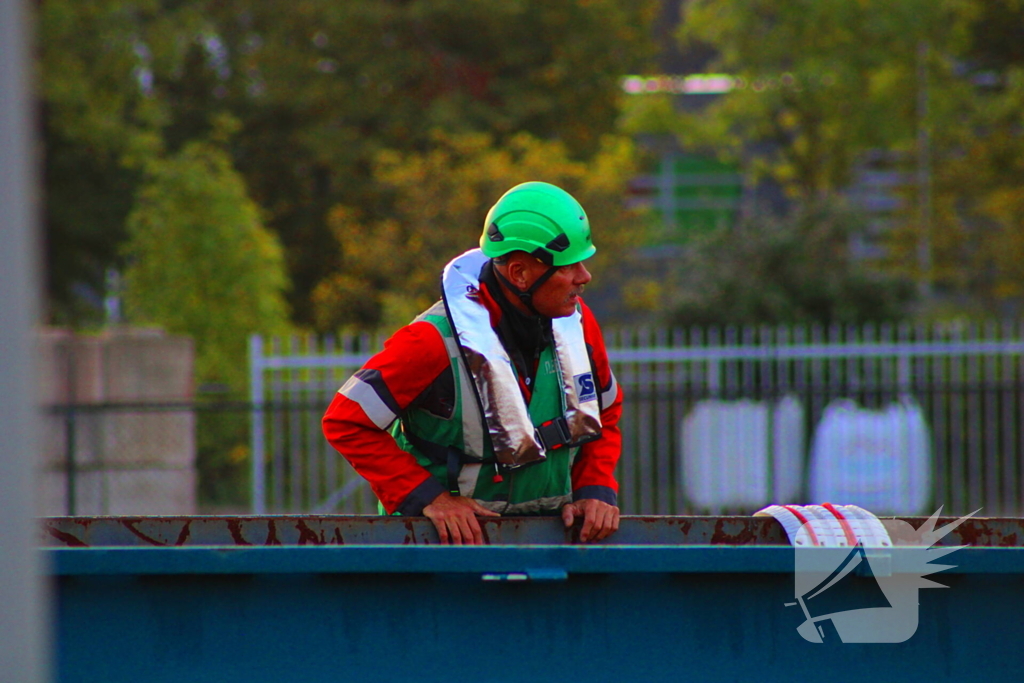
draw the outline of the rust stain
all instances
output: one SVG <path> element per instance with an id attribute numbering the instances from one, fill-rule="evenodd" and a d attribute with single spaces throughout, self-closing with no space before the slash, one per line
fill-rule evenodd
<path id="1" fill-rule="evenodd" d="M 337 545 L 346 545 L 343 538 L 339 527 L 335 527 L 332 542 Z"/>
<path id="2" fill-rule="evenodd" d="M 46 529 L 49 534 L 69 547 L 89 547 L 88 544 L 71 534 L 49 526 Z"/>
<path id="3" fill-rule="evenodd" d="M 763 521 L 760 527 L 760 537 L 762 543 L 769 544 L 788 544 L 789 542 L 781 523 L 770 517 L 765 518 L 759 518 Z"/>
<path id="4" fill-rule="evenodd" d="M 403 542 L 403 545 L 416 545 L 417 542 L 413 525 L 411 520 L 405 519 L 403 522 L 405 527 L 408 532 Z"/>
<path id="5" fill-rule="evenodd" d="M 960 526 L 951 534 L 955 537 L 959 537 L 961 543 L 974 546 L 985 546 L 990 545 L 986 542 L 979 543 L 979 538 L 992 535 L 984 523 L 970 521 Z M 940 521 L 937 525 L 937 527 L 948 522 Z"/>
<path id="6" fill-rule="evenodd" d="M 264 545 L 276 545 L 280 547 L 281 543 L 277 536 L 276 524 L 274 520 L 267 520 L 268 524 L 268 535 Z"/>
<path id="7" fill-rule="evenodd" d="M 1003 537 L 999 543 L 1000 547 L 1018 547 L 1018 537 L 1016 533 L 1012 533 L 1014 534 L 1009 534 Z"/>
<path id="8" fill-rule="evenodd" d="M 190 536 L 190 530 L 191 520 L 187 520 L 184 524 L 175 543 L 175 546 L 181 546 L 186 543 Z"/>
<path id="9" fill-rule="evenodd" d="M 757 537 L 751 527 L 750 520 L 745 520 L 739 523 L 742 527 L 738 532 L 732 533 L 727 533 L 725 529 L 725 520 L 720 519 L 716 522 L 714 532 L 709 542 L 712 545 L 744 545 L 756 543 Z"/>
<path id="10" fill-rule="evenodd" d="M 244 546 L 251 546 L 252 544 L 245 540 L 241 532 L 241 520 L 233 519 L 227 521 L 228 528 L 235 545 Z"/>
<path id="11" fill-rule="evenodd" d="M 692 527 L 692 521 L 688 520 L 680 520 L 679 527 L 680 530 L 684 536 L 688 536 L 690 534 Z"/>
<path id="12" fill-rule="evenodd" d="M 142 521 L 137 519 L 133 520 L 126 519 L 121 521 L 122 525 L 137 537 L 151 545 L 163 547 L 169 545 L 168 544 L 157 539 L 151 537 L 137 529 L 134 525 Z"/>
<path id="13" fill-rule="evenodd" d="M 298 545 L 323 545 L 323 539 L 317 536 L 316 532 L 308 527 L 304 520 L 300 519 L 296 521 L 296 526 L 299 532 Z"/>

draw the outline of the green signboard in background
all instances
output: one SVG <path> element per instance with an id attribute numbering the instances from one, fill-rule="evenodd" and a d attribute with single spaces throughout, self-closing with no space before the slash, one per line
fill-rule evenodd
<path id="1" fill-rule="evenodd" d="M 734 225 L 739 213 L 743 188 L 742 177 L 735 166 L 695 155 L 676 152 L 666 152 L 661 155 L 654 173 L 640 179 L 641 189 L 660 218 L 661 225 L 652 236 L 652 245 L 684 245 L 694 237 Z"/>

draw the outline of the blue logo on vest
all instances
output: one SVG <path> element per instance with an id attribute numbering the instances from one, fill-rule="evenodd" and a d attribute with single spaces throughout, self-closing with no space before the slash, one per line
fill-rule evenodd
<path id="1" fill-rule="evenodd" d="M 576 390 L 581 403 L 596 400 L 597 396 L 596 387 L 591 373 L 584 373 L 579 375 L 574 376 L 574 381 Z"/>

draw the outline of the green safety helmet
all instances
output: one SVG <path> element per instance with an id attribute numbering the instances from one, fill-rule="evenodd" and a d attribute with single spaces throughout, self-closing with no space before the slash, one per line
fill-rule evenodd
<path id="1" fill-rule="evenodd" d="M 520 249 L 531 254 L 550 266 L 561 266 L 574 264 L 592 256 L 597 251 L 592 242 L 589 221 L 581 205 L 566 191 L 549 183 L 533 181 L 517 185 L 506 192 L 487 213 L 480 241 L 480 248 L 487 257 L 496 258 Z"/>

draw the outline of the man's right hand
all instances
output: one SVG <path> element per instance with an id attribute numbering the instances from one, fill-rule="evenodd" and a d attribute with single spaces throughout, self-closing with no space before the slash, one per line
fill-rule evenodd
<path id="1" fill-rule="evenodd" d="M 423 509 L 423 515 L 429 518 L 435 526 L 442 544 L 467 545 L 471 544 L 480 545 L 484 543 L 483 534 L 476 516 L 499 517 L 499 513 L 489 511 L 472 498 L 461 496 L 453 496 L 444 491 Z"/>

